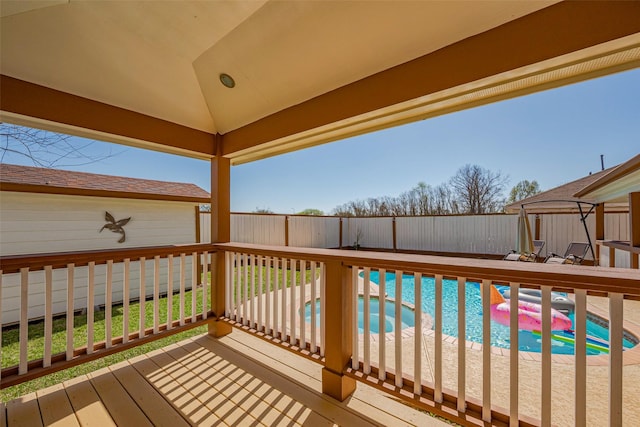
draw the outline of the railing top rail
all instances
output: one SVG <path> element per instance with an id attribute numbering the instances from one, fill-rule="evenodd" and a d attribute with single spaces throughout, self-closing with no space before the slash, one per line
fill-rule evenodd
<path id="1" fill-rule="evenodd" d="M 597 243 L 607 247 L 618 249 L 624 251 L 640 254 L 640 247 L 631 246 L 629 241 L 616 241 L 598 240 Z"/>
<path id="2" fill-rule="evenodd" d="M 447 277 L 462 277 L 479 280 L 485 279 L 500 283 L 514 283 L 552 286 L 558 288 L 583 289 L 600 292 L 613 292 L 640 297 L 640 270 L 599 267 L 518 262 L 424 255 L 381 252 L 275 246 L 235 243 L 220 243 L 212 245 L 219 250 L 243 252 L 266 256 L 293 258 L 324 262 L 339 262 L 347 266 L 365 266 L 433 275 L 438 274 Z"/>
<path id="3" fill-rule="evenodd" d="M 40 270 L 47 266 L 58 268 L 66 267 L 70 262 L 77 266 L 83 266 L 91 262 L 98 264 L 103 264 L 110 260 L 120 262 L 126 259 L 136 260 L 141 257 L 151 257 L 158 256 L 165 257 L 169 255 L 179 255 L 183 253 L 214 251 L 214 247 L 208 243 L 173 245 L 119 249 L 82 251 L 36 254 L 13 255 L 0 257 L 0 269 L 4 273 L 14 273 L 19 272 L 21 268 L 27 267 L 31 270 Z"/>

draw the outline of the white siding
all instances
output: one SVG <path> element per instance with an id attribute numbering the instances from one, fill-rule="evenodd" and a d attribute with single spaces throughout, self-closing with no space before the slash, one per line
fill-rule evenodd
<path id="1" fill-rule="evenodd" d="M 20 273 L 3 275 L 2 282 L 2 325 L 19 321 L 20 293 Z M 44 316 L 44 288 L 45 284 L 44 271 L 29 272 L 28 311 L 29 320 Z M 65 313 L 66 309 L 67 283 L 67 268 L 53 270 L 53 315 Z M 75 267 L 74 272 L 74 308 L 78 310 L 87 308 L 87 297 L 88 267 Z M 106 277 L 106 265 L 95 265 L 95 271 L 94 306 L 102 306 L 105 301 Z M 117 304 L 123 300 L 123 285 L 124 263 L 114 263 L 113 272 L 112 302 Z M 140 262 L 136 261 L 130 263 L 130 299 L 139 299 Z M 147 297 L 153 295 L 154 258 L 145 260 L 145 288 Z M 168 272 L 167 259 L 160 259 L 160 288 L 161 294 L 167 292 L 167 276 Z M 174 292 L 179 290 L 180 278 L 180 257 L 174 257 L 173 280 L 172 280 Z M 193 282 L 190 255 L 185 260 L 184 272 L 188 290 Z"/>
<path id="2" fill-rule="evenodd" d="M 289 246 L 298 247 L 329 248 L 336 248 L 340 246 L 339 241 L 339 233 L 340 219 L 336 217 L 295 216 L 289 217 Z"/>
<path id="3" fill-rule="evenodd" d="M 11 192 L 2 192 L 0 207 L 0 255 L 34 254 L 90 250 L 118 249 L 175 244 L 195 243 L 195 224 L 194 203 L 47 194 Z M 19 274 L 3 275 L 2 312 L 2 324 L 18 321 Z M 44 272 L 29 273 L 29 318 L 38 317 L 44 315 Z M 53 313 L 64 312 L 66 305 L 66 269 L 59 269 L 53 273 Z M 77 309 L 86 308 L 87 267 L 75 268 L 74 303 Z M 109 212 L 118 220 L 131 216 L 131 221 L 125 225 L 126 241 L 118 244 L 121 235 L 107 230 L 99 231 L 105 223 L 105 211 Z M 96 285 L 94 305 L 104 304 L 106 266 L 96 266 Z M 122 301 L 122 264 L 114 264 L 113 301 Z M 131 298 L 138 298 L 139 262 L 131 262 Z M 147 295 L 151 295 L 153 288 L 153 258 L 146 263 L 146 281 Z M 166 292 L 167 282 L 166 260 L 162 260 L 160 274 L 161 288 Z M 186 277 L 191 278 L 191 260 L 188 256 L 185 268 Z M 174 268 L 174 284 L 179 276 L 179 257 Z"/>
<path id="4" fill-rule="evenodd" d="M 194 203 L 143 200 L 11 192 L 2 192 L 0 207 L 0 255 L 10 255 L 90 250 L 110 249 L 195 243 L 195 226 Z M 117 243 L 122 235 L 106 230 L 99 232 L 105 222 L 105 211 L 109 212 L 118 220 L 131 217 L 131 221 L 125 225 L 126 239 L 124 243 Z"/>

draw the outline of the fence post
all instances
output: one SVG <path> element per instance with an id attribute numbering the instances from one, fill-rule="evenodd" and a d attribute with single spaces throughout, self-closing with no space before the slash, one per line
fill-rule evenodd
<path id="1" fill-rule="evenodd" d="M 629 193 L 629 225 L 630 247 L 640 247 L 640 192 Z M 639 257 L 637 253 L 630 251 L 630 264 L 631 268 L 638 269 L 639 267 Z"/>
<path id="2" fill-rule="evenodd" d="M 352 335 L 353 331 L 352 318 L 353 303 L 352 298 L 352 286 L 354 286 L 349 268 L 345 267 L 338 261 L 328 261 L 326 265 L 326 274 L 325 333 L 326 337 L 325 350 L 325 366 L 322 370 L 322 392 L 338 400 L 343 401 L 355 391 L 356 386 L 355 379 L 343 374 L 352 356 Z"/>
<path id="3" fill-rule="evenodd" d="M 219 136 L 216 140 L 217 146 L 217 155 L 211 159 L 211 243 L 217 243 L 230 242 L 230 160 L 221 156 L 221 140 Z M 225 304 L 226 298 L 225 279 L 227 274 L 224 251 L 217 251 L 212 254 L 211 272 L 212 276 L 211 305 L 213 315 L 208 322 L 208 333 L 213 336 L 220 337 L 229 334 L 232 330 L 231 325 L 222 320 L 225 314 Z"/>
<path id="4" fill-rule="evenodd" d="M 396 252 L 397 252 L 397 224 L 396 217 L 393 217 L 392 220 L 392 231 L 393 247 L 393 251 Z"/>

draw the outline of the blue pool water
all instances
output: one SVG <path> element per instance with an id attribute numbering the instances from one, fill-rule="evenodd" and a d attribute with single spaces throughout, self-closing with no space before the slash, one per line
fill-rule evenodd
<path id="1" fill-rule="evenodd" d="M 379 333 L 380 329 L 379 318 L 379 299 L 373 296 L 370 300 L 370 322 L 369 329 L 371 333 Z M 395 307 L 394 303 L 390 301 L 386 301 L 385 306 L 385 315 L 384 324 L 386 333 L 394 332 L 395 324 Z M 415 325 L 415 311 L 403 305 L 401 309 L 401 330 Z M 358 303 L 358 331 L 360 334 L 364 333 L 364 298 L 359 296 Z M 311 323 L 311 304 L 310 302 L 305 305 L 305 316 L 306 322 Z M 320 304 L 318 299 L 316 302 L 316 320 L 317 326 L 320 326 Z"/>
<path id="2" fill-rule="evenodd" d="M 466 341 L 482 343 L 482 303 L 479 283 L 467 282 L 465 292 L 466 321 L 465 336 Z M 443 326 L 443 334 L 458 337 L 458 321 L 457 317 L 458 305 L 458 281 L 445 279 L 442 286 L 443 300 L 442 304 Z M 435 318 L 435 278 L 422 277 L 422 310 Z M 520 330 L 518 343 L 520 351 L 541 352 L 541 341 L 540 337 L 528 331 Z M 496 347 L 509 348 L 509 328 L 492 321 L 491 326 L 491 345 Z M 414 282 L 414 275 L 403 275 L 401 290 L 401 296 L 402 300 L 415 305 Z M 587 324 L 587 334 L 608 341 L 608 329 L 588 319 Z M 574 354 L 574 345 L 552 338 L 552 353 L 561 354 Z M 386 273 L 385 288 L 388 297 L 395 298 L 395 273 Z M 379 283 L 379 275 L 377 271 L 371 271 L 370 278 L 372 282 Z M 634 343 L 625 338 L 623 345 L 627 348 L 633 347 Z M 601 354 L 597 349 L 587 348 L 587 354 Z M 569 316 L 573 322 L 573 313 Z"/>

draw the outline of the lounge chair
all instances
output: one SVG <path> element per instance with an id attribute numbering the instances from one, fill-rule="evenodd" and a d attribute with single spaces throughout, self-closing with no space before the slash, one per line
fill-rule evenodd
<path id="1" fill-rule="evenodd" d="M 574 264 L 578 265 L 582 263 L 590 247 L 588 243 L 578 242 L 571 242 L 563 255 L 552 253 L 547 256 L 544 262 L 546 263 L 559 264 Z"/>
<path id="2" fill-rule="evenodd" d="M 532 253 L 528 253 L 522 254 L 517 252 L 513 250 L 504 257 L 503 260 L 513 261 L 536 262 L 539 256 L 541 251 L 545 244 L 545 241 L 541 240 L 533 240 L 534 249 Z"/>

